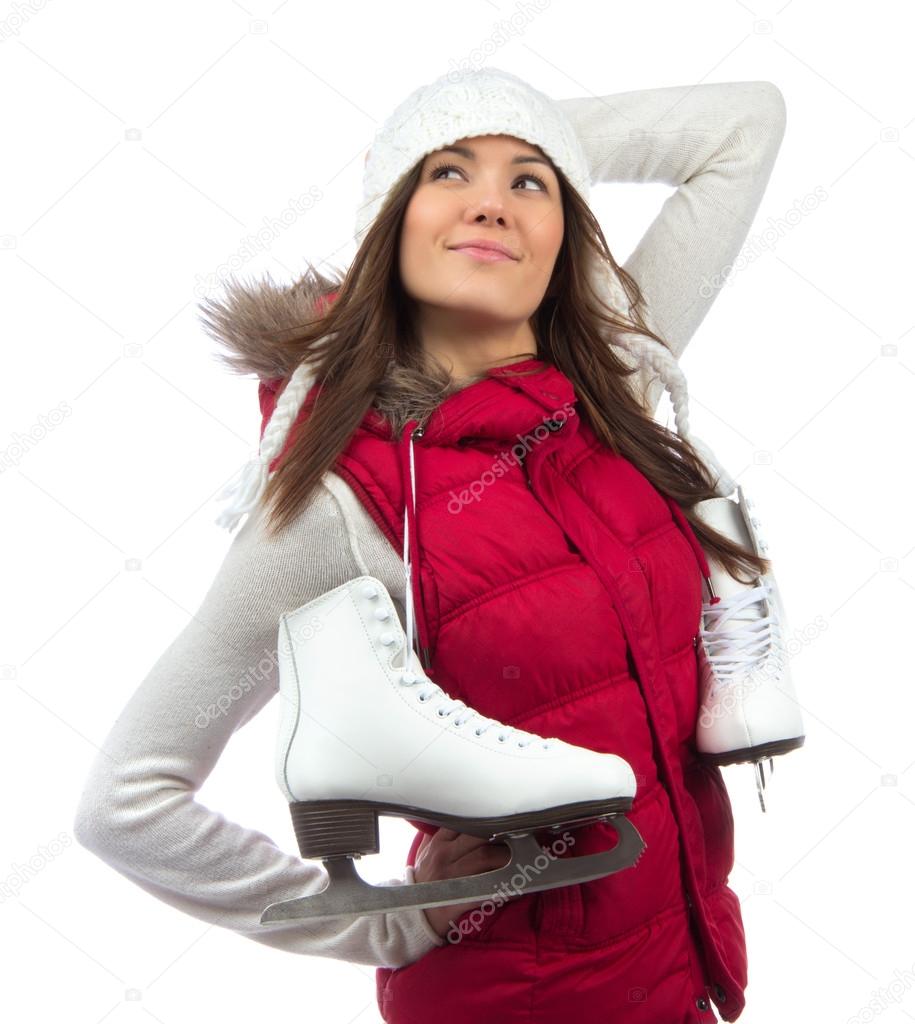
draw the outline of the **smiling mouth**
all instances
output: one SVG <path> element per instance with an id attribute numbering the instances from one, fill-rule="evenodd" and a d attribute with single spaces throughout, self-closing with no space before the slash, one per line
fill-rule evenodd
<path id="1" fill-rule="evenodd" d="M 449 251 L 466 254 L 479 261 L 488 263 L 503 262 L 518 262 L 503 252 L 492 249 L 469 246 L 462 246 L 464 247 L 450 249 Z"/>

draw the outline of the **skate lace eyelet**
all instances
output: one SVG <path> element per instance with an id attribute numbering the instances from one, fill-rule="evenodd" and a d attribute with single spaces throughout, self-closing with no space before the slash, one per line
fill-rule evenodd
<path id="1" fill-rule="evenodd" d="M 390 611 L 386 608 L 378 608 L 375 613 L 375 617 L 380 620 L 387 620 L 390 616 Z"/>
<path id="2" fill-rule="evenodd" d="M 502 743 L 506 742 L 506 737 L 500 735 L 499 737 L 498 735 L 498 740 L 501 744 Z"/>
<path id="3" fill-rule="evenodd" d="M 474 730 L 474 735 L 478 737 L 482 735 L 481 731 L 480 731 L 477 729 Z"/>
<path id="4" fill-rule="evenodd" d="M 367 598 L 376 598 L 378 594 L 377 588 L 370 584 L 362 589 L 362 595 Z"/>
<path id="5" fill-rule="evenodd" d="M 389 633 L 382 635 L 380 639 L 382 644 L 388 646 L 394 643 L 395 639 L 393 635 Z"/>
<path id="6" fill-rule="evenodd" d="M 437 714 L 440 718 L 445 718 L 447 713 L 442 710 L 443 709 L 438 709 Z"/>

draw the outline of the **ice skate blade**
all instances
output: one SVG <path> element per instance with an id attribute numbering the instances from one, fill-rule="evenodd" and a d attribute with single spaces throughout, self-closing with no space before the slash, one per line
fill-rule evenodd
<path id="1" fill-rule="evenodd" d="M 704 762 L 720 766 L 742 763 L 754 762 L 790 752 L 803 746 L 806 736 L 799 736 L 763 744 L 735 751 L 727 751 L 719 753 L 699 752 L 698 757 Z"/>
<path id="2" fill-rule="evenodd" d="M 593 880 L 635 865 L 646 845 L 634 825 L 624 816 L 611 816 L 607 820 L 620 839 L 611 850 L 585 856 L 549 857 L 531 834 L 506 834 L 504 840 L 512 852 L 509 863 L 495 870 L 470 876 L 389 887 L 368 884 L 358 875 L 352 857 L 342 857 L 325 860 L 330 884 L 319 893 L 269 905 L 259 918 L 262 925 L 298 920 L 330 917 L 347 918 L 411 908 L 423 908 L 480 901 L 495 897 L 504 885 L 511 895 L 520 895 Z"/>

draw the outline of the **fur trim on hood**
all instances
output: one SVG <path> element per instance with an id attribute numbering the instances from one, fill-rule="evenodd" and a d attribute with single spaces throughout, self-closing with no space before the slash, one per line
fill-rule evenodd
<path id="1" fill-rule="evenodd" d="M 198 318 L 204 331 L 225 350 L 215 357 L 232 372 L 238 374 L 254 374 L 265 380 L 288 377 L 296 369 L 297 363 L 285 342 L 271 336 L 302 325 L 313 318 L 321 300 L 329 293 L 339 289 L 343 277 L 326 277 L 311 267 L 292 284 L 277 284 L 267 271 L 263 280 L 243 281 L 230 277 L 224 285 L 224 293 L 218 297 L 208 296 L 198 304 Z"/>

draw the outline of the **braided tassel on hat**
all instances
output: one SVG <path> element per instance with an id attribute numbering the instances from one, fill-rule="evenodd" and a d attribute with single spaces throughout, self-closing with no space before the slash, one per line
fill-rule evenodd
<path id="1" fill-rule="evenodd" d="M 643 361 L 655 371 L 670 396 L 674 411 L 676 430 L 680 437 L 689 441 L 715 480 L 715 494 L 719 497 L 727 497 L 736 489 L 737 483 L 727 472 L 707 445 L 689 431 L 688 414 L 688 386 L 683 372 L 668 350 L 653 339 L 642 336 L 638 340 L 643 350 L 639 354 Z"/>
<path id="2" fill-rule="evenodd" d="M 242 517 L 256 507 L 266 488 L 272 462 L 284 449 L 291 427 L 296 420 L 313 381 L 313 369 L 303 362 L 293 373 L 281 393 L 261 439 L 258 455 L 247 463 L 220 494 L 219 499 L 232 498 L 231 502 L 215 520 L 215 524 L 233 531 Z"/>
<path id="3" fill-rule="evenodd" d="M 692 445 L 715 481 L 715 494 L 720 497 L 729 497 L 738 485 L 705 443 L 690 433 L 688 417 L 688 387 L 685 375 L 668 349 L 652 338 L 631 332 L 621 332 L 614 337 L 614 343 L 632 355 L 637 363 L 644 363 L 653 370 L 670 396 L 675 416 L 677 434 Z M 632 319 L 632 307 L 616 274 L 602 263 L 592 268 L 592 281 L 598 293 L 610 307 L 624 312 Z M 647 325 L 654 333 L 659 334 L 651 320 L 650 310 L 643 308 L 642 315 Z"/>

